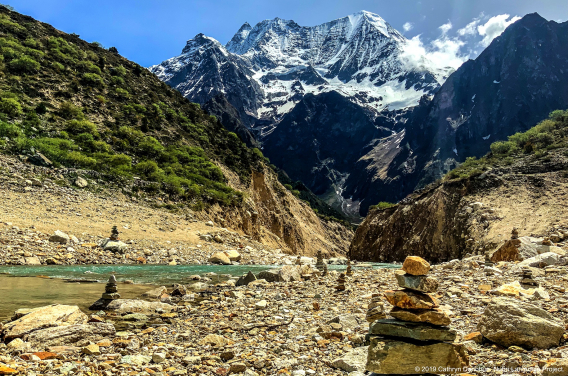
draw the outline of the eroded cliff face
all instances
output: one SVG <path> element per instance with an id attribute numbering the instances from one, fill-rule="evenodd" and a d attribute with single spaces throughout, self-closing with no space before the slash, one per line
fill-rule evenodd
<path id="1" fill-rule="evenodd" d="M 476 177 L 432 185 L 409 196 L 392 208 L 381 210 L 372 210 L 357 230 L 349 250 L 349 255 L 356 260 L 387 262 L 403 261 L 407 255 L 417 255 L 435 263 L 463 257 L 468 254 L 483 254 L 495 250 L 509 238 L 513 227 L 518 228 L 521 236 L 542 236 L 568 215 L 568 207 L 565 202 L 568 197 L 568 160 L 565 149 L 550 152 L 548 160 L 521 160 L 509 167 L 494 169 Z"/>
<path id="2" fill-rule="evenodd" d="M 275 173 L 266 167 L 265 171 L 252 173 L 251 184 L 247 187 L 242 186 L 237 177 L 226 170 L 222 171 L 229 177 L 229 184 L 236 189 L 243 191 L 248 195 L 243 206 L 239 208 L 226 209 L 218 206 L 212 207 L 211 214 L 219 221 L 225 223 L 226 227 L 239 230 L 256 240 L 275 248 L 281 248 L 289 253 L 303 255 L 314 256 L 320 248 L 323 253 L 329 256 L 336 255 L 345 255 L 353 236 L 353 231 L 336 222 L 324 220 L 317 216 L 311 208 L 292 194 L 279 182 Z"/>

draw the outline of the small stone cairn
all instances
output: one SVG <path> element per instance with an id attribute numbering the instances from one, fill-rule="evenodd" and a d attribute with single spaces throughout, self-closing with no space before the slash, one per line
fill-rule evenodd
<path id="1" fill-rule="evenodd" d="M 520 283 L 522 287 L 526 289 L 531 288 L 537 288 L 539 287 L 539 283 L 533 279 L 533 273 L 531 269 L 527 267 L 525 267 L 521 269 L 521 278 Z"/>
<path id="2" fill-rule="evenodd" d="M 346 278 L 344 273 L 340 273 L 337 281 L 337 285 L 335 287 L 336 290 L 339 291 L 344 291 L 346 290 L 345 281 L 346 283 Z"/>
<path id="3" fill-rule="evenodd" d="M 511 234 L 511 239 L 518 239 L 519 237 L 519 233 L 517 228 L 515 227 L 514 227 Z"/>
<path id="4" fill-rule="evenodd" d="M 347 266 L 345 274 L 347 276 L 352 276 L 353 274 L 351 262 L 351 260 L 349 257 L 347 261 Z"/>
<path id="5" fill-rule="evenodd" d="M 120 295 L 117 291 L 117 281 L 115 275 L 111 275 L 105 287 L 105 291 L 100 299 L 95 302 L 89 309 L 92 310 L 97 310 L 104 309 L 108 304 L 114 300 L 120 299 Z"/>
<path id="6" fill-rule="evenodd" d="M 323 271 L 322 277 L 323 275 L 324 277 L 328 275 L 329 273 L 328 269 L 328 265 L 325 263 L 324 262 Z"/>
<path id="7" fill-rule="evenodd" d="M 300 266 L 302 265 L 301 260 L 301 256 L 298 256 L 296 260 L 296 265 Z"/>
<path id="8" fill-rule="evenodd" d="M 318 250 L 317 255 L 316 264 L 315 266 L 319 271 L 323 271 L 324 269 L 324 265 L 323 256 L 321 250 Z"/>
<path id="9" fill-rule="evenodd" d="M 110 238 L 108 238 L 112 241 L 118 241 L 119 239 L 119 232 L 116 225 L 112 227 L 112 229 Z"/>
<path id="10" fill-rule="evenodd" d="M 401 290 L 386 291 L 385 296 L 388 302 L 394 306 L 389 315 L 396 319 L 380 319 L 371 323 L 368 337 L 370 341 L 366 369 L 372 372 L 380 374 L 462 373 L 469 365 L 468 356 L 465 348 L 462 344 L 454 343 L 457 334 L 447 327 L 450 323 L 450 319 L 447 313 L 439 309 L 439 304 L 436 298 L 430 295 L 438 289 L 438 282 L 435 278 L 426 276 L 430 269 L 430 264 L 420 257 L 408 256 L 403 264 L 402 269 L 394 273 Z M 461 369 L 456 373 L 455 369 Z"/>
<path id="11" fill-rule="evenodd" d="M 368 310 L 366 315 L 366 319 L 370 324 L 380 319 L 385 319 L 386 315 L 384 312 L 384 306 L 381 300 L 381 294 L 372 294 L 371 301 L 368 306 Z"/>

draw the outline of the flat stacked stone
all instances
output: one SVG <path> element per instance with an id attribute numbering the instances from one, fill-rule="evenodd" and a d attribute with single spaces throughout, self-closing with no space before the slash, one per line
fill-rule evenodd
<path id="1" fill-rule="evenodd" d="M 351 262 L 350 257 L 347 261 L 347 266 L 345 274 L 348 276 L 352 276 L 353 274 Z"/>
<path id="2" fill-rule="evenodd" d="M 345 275 L 344 273 L 340 273 L 337 281 L 337 285 L 335 287 L 336 290 L 339 291 L 345 291 L 346 287 L 345 284 L 346 280 Z"/>
<path id="3" fill-rule="evenodd" d="M 319 271 L 323 271 L 324 269 L 324 265 L 323 256 L 321 250 L 318 250 L 317 255 L 316 264 L 315 266 Z"/>
<path id="4" fill-rule="evenodd" d="M 455 343 L 456 332 L 448 328 L 450 321 L 449 315 L 439 308 L 439 303 L 435 297 L 429 294 L 436 292 L 438 288 L 438 282 L 435 278 L 426 276 L 430 269 L 430 264 L 418 256 L 408 256 L 403 264 L 402 270 L 395 272 L 395 276 L 401 290 L 386 291 L 384 295 L 388 302 L 394 306 L 390 313 L 394 319 L 381 318 L 371 322 L 368 337 L 370 341 L 366 369 L 377 374 L 387 374 L 460 373 L 459 368 L 463 373 L 469 364 L 468 357 L 465 347 L 461 344 Z M 371 319 L 368 311 L 367 318 Z"/>

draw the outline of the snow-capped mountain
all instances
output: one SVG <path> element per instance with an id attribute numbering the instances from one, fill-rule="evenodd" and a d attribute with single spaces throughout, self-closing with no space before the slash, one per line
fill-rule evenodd
<path id="1" fill-rule="evenodd" d="M 222 92 L 231 104 L 238 110 L 245 124 L 251 126 L 259 120 L 267 120 L 274 124 L 293 108 L 307 93 L 317 94 L 332 91 L 336 91 L 356 103 L 376 112 L 400 109 L 416 105 L 423 94 L 433 94 L 451 71 L 440 73 L 428 70 L 409 70 L 400 57 L 407 39 L 379 16 L 369 12 L 361 12 L 313 27 L 303 27 L 294 22 L 277 18 L 260 22 L 252 27 L 246 22 L 225 46 L 214 39 L 200 34 L 188 42 L 181 54 L 149 69 L 192 101 L 203 103 Z"/>

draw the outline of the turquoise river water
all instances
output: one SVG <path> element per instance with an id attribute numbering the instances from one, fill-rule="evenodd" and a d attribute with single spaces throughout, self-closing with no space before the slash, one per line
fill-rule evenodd
<path id="1" fill-rule="evenodd" d="M 156 286 L 170 286 L 174 283 L 187 284 L 191 282 L 189 277 L 196 274 L 203 275 L 213 272 L 218 276 L 209 277 L 214 281 L 225 279 L 229 276 L 239 276 L 249 271 L 256 273 L 276 266 L 242 265 L 221 266 L 215 265 L 74 265 L 70 266 L 0 266 L 0 321 L 10 318 L 16 309 L 37 307 L 56 303 L 77 305 L 87 312 L 89 306 L 99 298 L 104 291 L 104 286 L 110 274 L 115 274 L 119 283 L 118 288 L 122 298 L 130 299 L 137 298 L 144 292 Z M 391 268 L 400 266 L 389 264 L 372 264 L 372 268 Z M 330 266 L 330 270 L 342 270 L 346 266 Z"/>

